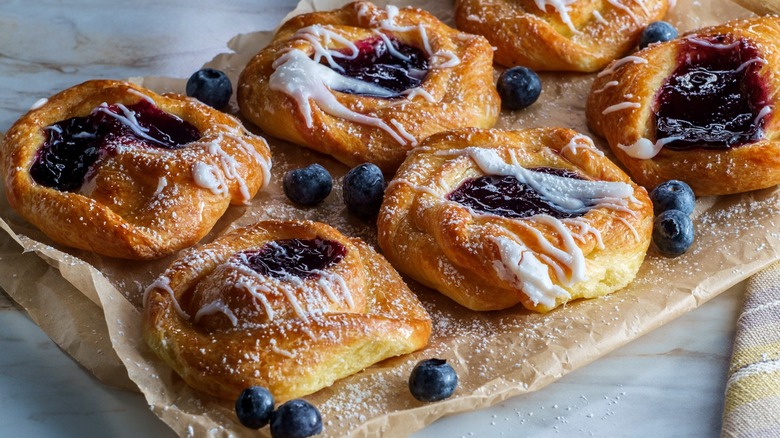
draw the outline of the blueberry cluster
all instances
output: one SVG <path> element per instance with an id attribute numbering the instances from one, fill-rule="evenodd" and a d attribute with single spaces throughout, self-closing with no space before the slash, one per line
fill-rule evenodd
<path id="1" fill-rule="evenodd" d="M 322 432 L 322 421 L 320 413 L 316 407 L 302 399 L 294 399 L 286 402 L 274 410 L 274 397 L 265 387 L 253 386 L 245 389 L 236 400 L 235 411 L 238 419 L 244 426 L 254 429 L 259 429 L 270 423 L 270 430 L 272 438 L 304 438 L 316 435 Z"/>
<path id="2" fill-rule="evenodd" d="M 353 214 L 365 219 L 369 218 L 377 214 L 382 204 L 386 183 L 380 167 L 370 163 L 364 163 L 348 171 L 342 181 L 342 196 L 348 211 Z M 306 167 L 289 171 L 284 175 L 283 182 L 284 192 L 290 200 L 300 205 L 307 206 L 315 205 L 323 201 L 331 191 L 333 183 L 332 177 L 325 168 L 318 164 L 313 164 Z"/>
<path id="3" fill-rule="evenodd" d="M 668 257 L 676 257 L 686 252 L 690 247 L 694 238 L 694 227 L 690 215 L 695 207 L 695 197 L 693 191 L 686 183 L 676 180 L 670 180 L 659 185 L 651 191 L 650 196 L 653 203 L 655 217 L 652 235 L 653 241 L 659 253 Z"/>

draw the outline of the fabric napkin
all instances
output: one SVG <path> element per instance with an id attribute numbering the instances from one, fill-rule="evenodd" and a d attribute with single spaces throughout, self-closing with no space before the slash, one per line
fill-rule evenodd
<path id="1" fill-rule="evenodd" d="M 722 437 L 780 437 L 780 262 L 777 262 L 749 279 L 746 285 L 745 299 L 742 311 L 737 322 L 735 339 L 726 390 Z"/>

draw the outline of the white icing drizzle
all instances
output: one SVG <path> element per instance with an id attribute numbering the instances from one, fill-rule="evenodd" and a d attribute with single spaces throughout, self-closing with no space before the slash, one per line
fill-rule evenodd
<path id="1" fill-rule="evenodd" d="M 260 304 L 263 308 L 265 314 L 269 321 L 273 321 L 276 314 L 265 295 L 271 291 L 270 289 L 262 284 L 251 284 L 243 280 L 236 283 L 236 286 L 242 288 L 253 296 Z M 251 271 L 252 275 L 257 274 L 249 268 L 244 268 L 248 271 Z"/>
<path id="2" fill-rule="evenodd" d="M 282 286 L 279 289 L 285 296 L 292 307 L 296 316 L 304 322 L 308 322 L 309 320 L 306 312 L 301 305 L 301 304 L 295 296 L 290 288 Z M 296 277 L 289 276 L 286 279 L 294 283 L 303 283 Z"/>
<path id="3" fill-rule="evenodd" d="M 300 50 L 294 49 L 289 51 L 274 63 L 275 70 L 269 81 L 269 87 L 273 90 L 282 92 L 294 98 L 299 109 L 303 115 L 308 128 L 313 126 L 312 111 L 309 100 L 314 100 L 319 107 L 328 114 L 353 122 L 375 127 L 383 130 L 389 134 L 401 145 L 406 145 L 407 141 L 381 119 L 354 112 L 340 103 L 328 88 L 335 89 L 352 89 L 353 91 L 379 95 L 387 90 L 376 85 L 343 76 L 325 66 L 315 62 Z"/>
<path id="4" fill-rule="evenodd" d="M 216 166 L 202 162 L 197 162 L 192 167 L 193 180 L 197 186 L 210 190 L 214 195 L 224 195 L 228 193 L 228 188 L 223 176 L 223 174 Z"/>
<path id="5" fill-rule="evenodd" d="M 650 13 L 646 6 L 644 2 L 644 0 L 634 0 L 634 3 L 638 4 L 639 6 L 642 10 L 645 15 L 649 17 Z"/>
<path id="6" fill-rule="evenodd" d="M 207 149 L 210 154 L 216 157 L 222 172 L 227 179 L 235 180 L 239 185 L 239 190 L 245 203 L 250 199 L 249 191 L 245 181 L 238 169 L 238 163 L 236 159 L 221 148 L 221 139 L 207 144 Z"/>
<path id="7" fill-rule="evenodd" d="M 400 11 L 398 7 L 394 5 L 387 5 L 385 9 L 386 13 L 386 18 L 379 21 L 379 27 L 386 30 L 400 32 L 407 32 L 416 29 L 416 26 L 408 26 L 402 27 L 397 25 L 395 21 Z"/>
<path id="8" fill-rule="evenodd" d="M 161 289 L 169 294 L 170 296 L 176 312 L 181 318 L 188 320 L 189 316 L 180 306 L 174 292 L 170 286 L 170 279 L 165 276 L 160 276 L 145 289 L 143 297 L 143 305 L 146 307 L 151 290 L 157 288 Z"/>
<path id="9" fill-rule="evenodd" d="M 543 197 L 568 213 L 584 213 L 593 208 L 597 208 L 604 204 L 609 204 L 610 208 L 615 199 L 624 200 L 633 195 L 633 188 L 628 184 L 620 182 L 596 181 L 568 178 L 527 169 L 519 165 L 515 156 L 510 152 L 512 163 L 507 163 L 502 160 L 495 150 L 476 147 L 470 147 L 460 150 L 445 150 L 437 152 L 436 155 L 468 155 L 486 175 L 513 176 L 520 182 L 528 185 L 536 191 Z"/>
<path id="10" fill-rule="evenodd" d="M 680 139 L 677 137 L 670 137 L 659 139 L 654 143 L 650 140 L 646 138 L 641 138 L 631 145 L 624 145 L 619 143 L 618 147 L 626 153 L 629 157 L 640 159 L 650 159 L 656 156 L 660 152 L 664 145 L 671 142 Z"/>
<path id="11" fill-rule="evenodd" d="M 613 74 L 621 66 L 630 62 L 636 64 L 647 64 L 648 60 L 644 58 L 636 56 L 630 55 L 615 61 L 609 66 L 597 75 L 599 78 L 604 76 Z"/>
<path id="12" fill-rule="evenodd" d="M 617 0 L 607 0 L 608 2 L 616 8 L 625 12 L 629 15 L 636 24 L 640 24 L 640 21 L 636 15 L 627 6 L 622 4 Z"/>
<path id="13" fill-rule="evenodd" d="M 412 100 L 418 96 L 422 96 L 425 100 L 431 103 L 436 102 L 436 99 L 428 91 L 421 87 L 414 87 L 416 88 L 409 89 L 402 92 L 401 94 L 406 96 L 408 100 Z"/>
<path id="14" fill-rule="evenodd" d="M 63 132 L 61 127 L 57 125 L 55 125 L 45 126 L 44 130 L 50 130 L 55 132 L 59 134 L 63 134 L 61 133 Z"/>
<path id="15" fill-rule="evenodd" d="M 133 88 L 127 88 L 128 93 L 135 95 L 146 101 L 151 104 L 156 106 L 156 102 L 149 96 Z"/>
<path id="16" fill-rule="evenodd" d="M 385 44 L 387 48 L 389 53 L 394 57 L 400 59 L 404 61 L 408 61 L 412 58 L 403 54 L 395 49 L 395 47 L 387 36 L 382 32 L 374 28 L 373 33 L 381 38 Z"/>
<path id="17" fill-rule="evenodd" d="M 504 236 L 490 238 L 498 248 L 501 260 L 494 261 L 493 265 L 499 277 L 514 284 L 525 293 L 535 305 L 541 304 L 548 307 L 554 307 L 557 298 L 569 299 L 571 295 L 563 288 L 553 283 L 548 270 L 548 266 L 540 261 L 533 252 L 520 242 Z"/>
<path id="18" fill-rule="evenodd" d="M 641 238 L 639 234 L 636 230 L 634 226 L 625 219 L 623 217 L 617 216 L 616 215 L 616 219 L 622 223 L 627 226 L 632 233 L 636 241 L 640 241 Z"/>
<path id="19" fill-rule="evenodd" d="M 440 50 L 435 54 L 430 56 L 430 68 L 437 68 L 441 69 L 454 67 L 460 64 L 460 58 L 453 53 L 448 51 Z"/>
<path id="20" fill-rule="evenodd" d="M 140 138 L 159 144 L 159 140 L 147 135 L 148 129 L 140 125 L 137 120 L 134 113 L 122 104 L 116 104 L 117 108 L 122 112 L 122 115 L 113 112 L 108 108 L 108 104 L 104 102 L 93 110 L 93 113 L 97 112 L 101 112 L 114 118 L 129 128 L 130 128 L 133 133 Z"/>
<path id="21" fill-rule="evenodd" d="M 390 122 L 396 129 L 399 135 L 403 137 L 408 141 L 411 146 L 415 147 L 418 143 L 415 137 L 408 133 L 405 129 L 403 125 L 395 119 L 391 119 Z"/>
<path id="22" fill-rule="evenodd" d="M 569 142 L 561 148 L 561 152 L 568 150 L 574 155 L 578 155 L 578 149 L 582 149 L 590 151 L 595 154 L 603 157 L 604 153 L 597 148 L 595 146 L 591 138 L 581 134 L 577 134 L 573 136 Z"/>
<path id="23" fill-rule="evenodd" d="M 748 67 L 749 66 L 755 63 L 759 63 L 764 65 L 768 64 L 766 60 L 762 58 L 754 58 L 744 62 L 735 70 L 734 69 L 734 73 L 738 73 L 742 71 Z"/>
<path id="24" fill-rule="evenodd" d="M 290 49 L 273 63 L 274 72 L 269 79 L 269 87 L 273 90 L 282 92 L 292 97 L 295 101 L 306 122 L 307 127 L 313 127 L 312 110 L 309 100 L 314 100 L 319 108 L 329 115 L 384 130 L 401 145 L 416 145 L 417 141 L 397 122 L 391 121 L 392 127 L 379 118 L 355 112 L 341 104 L 331 91 L 350 91 L 384 98 L 395 97 L 397 93 L 375 84 L 339 74 L 344 71 L 334 58 L 353 59 L 360 53 L 355 44 L 327 27 L 319 25 L 313 25 L 300 30 L 292 37 L 307 41 L 314 50 L 314 59 L 310 58 L 306 53 L 298 49 Z M 433 69 L 451 68 L 460 64 L 460 58 L 454 53 L 443 49 L 433 53 L 425 25 L 420 23 L 416 26 L 398 26 L 395 21 L 400 11 L 396 6 L 388 5 L 386 9 L 386 18 L 378 21 L 378 28 L 372 32 L 383 40 L 391 56 L 408 61 L 409 57 L 398 51 L 385 33 L 381 31 L 400 32 L 418 31 L 425 51 L 429 59 L 429 67 Z M 410 100 L 417 96 L 423 96 L 429 103 L 436 100 L 426 91 L 418 87 L 403 93 Z M 347 54 L 325 48 L 331 41 L 335 41 L 347 47 L 351 54 Z M 361 5 L 357 12 L 358 18 L 362 21 L 370 11 L 367 5 Z M 324 58 L 330 67 L 324 66 L 319 62 Z"/>
<path id="25" fill-rule="evenodd" d="M 403 184 L 408 186 L 417 192 L 421 192 L 426 193 L 438 198 L 442 198 L 442 194 L 438 193 L 429 187 L 417 185 L 406 179 L 400 178 L 396 178 L 389 183 L 386 188 L 386 192 L 397 185 Z"/>
<path id="26" fill-rule="evenodd" d="M 598 22 L 602 24 L 607 25 L 608 23 L 598 10 L 594 10 L 593 13 L 593 15 Z"/>
<path id="27" fill-rule="evenodd" d="M 695 35 L 690 35 L 684 38 L 692 43 L 699 45 L 704 47 L 711 48 L 718 50 L 729 50 L 735 48 L 740 45 L 740 41 L 738 40 L 728 44 L 714 43 L 704 40 L 700 39 Z"/>
<path id="28" fill-rule="evenodd" d="M 319 64 L 323 56 L 328 62 L 329 66 L 333 69 L 344 72 L 344 68 L 337 64 L 333 58 L 354 59 L 359 55 L 359 50 L 353 42 L 334 32 L 320 25 L 313 25 L 300 29 L 294 36 L 295 38 L 302 39 L 309 42 L 314 50 L 314 56 L 313 61 Z M 320 41 L 321 37 L 324 41 L 324 45 L 328 45 L 332 40 L 345 45 L 352 53 L 350 56 L 339 51 L 333 51 L 326 49 Z"/>
<path id="29" fill-rule="evenodd" d="M 333 303 L 337 303 L 340 301 L 333 292 L 333 290 L 329 285 L 335 283 L 341 291 L 345 302 L 350 309 L 354 308 L 355 304 L 350 290 L 346 282 L 342 276 L 335 273 L 321 270 L 312 271 L 319 275 L 318 284 L 326 293 L 328 297 Z"/>
<path id="30" fill-rule="evenodd" d="M 574 283 L 585 279 L 585 259 L 583 253 L 574 240 L 573 235 L 565 225 L 558 219 L 548 215 L 541 214 L 529 218 L 529 222 L 534 222 L 549 226 L 554 229 L 561 239 L 563 248 L 559 248 L 551 243 L 537 228 L 531 226 L 526 222 L 519 222 L 537 237 L 545 255 L 554 259 L 554 263 L 547 263 L 553 266 L 561 265 L 568 267 L 572 273 L 566 275 L 561 271 L 557 274 L 558 280 L 563 284 L 568 286 Z"/>
<path id="31" fill-rule="evenodd" d="M 167 179 L 165 176 L 161 176 L 158 180 L 158 184 L 153 196 L 157 196 L 161 194 L 164 189 L 168 184 Z"/>
<path id="32" fill-rule="evenodd" d="M 240 130 L 241 122 L 236 120 L 235 128 L 227 125 L 221 124 L 217 126 L 225 130 L 222 134 L 234 140 L 243 153 L 253 158 L 263 171 L 263 187 L 267 187 L 270 182 L 272 165 L 270 158 L 266 158 L 261 154 L 247 141 L 243 138 L 246 136 L 252 137 L 253 139 L 262 143 L 268 148 L 267 142 L 263 138 L 247 132 L 243 135 Z"/>
<path id="33" fill-rule="evenodd" d="M 244 254 L 240 254 L 238 262 L 230 262 L 230 267 L 251 280 L 243 279 L 236 282 L 236 286 L 241 288 L 257 299 L 269 321 L 275 318 L 276 313 L 265 295 L 278 292 L 284 295 L 297 317 L 305 322 L 309 321 L 306 311 L 295 295 L 295 289 L 309 288 L 302 279 L 292 275 L 287 275 L 279 279 L 272 279 L 259 273 L 247 266 L 248 261 Z M 336 304 L 342 301 L 334 292 L 332 285 L 337 285 L 345 302 L 350 308 L 354 308 L 355 304 L 350 290 L 343 277 L 333 272 L 321 270 L 313 271 L 321 277 L 315 282 L 330 301 Z M 276 242 L 269 242 L 268 245 L 274 245 Z M 273 284 L 269 286 L 269 280 Z"/>
<path id="34" fill-rule="evenodd" d="M 271 350 L 276 353 L 290 358 L 295 358 L 296 354 L 287 350 L 282 349 L 277 346 L 277 342 L 276 339 L 271 338 L 270 340 Z"/>
<path id="35" fill-rule="evenodd" d="M 577 239 L 582 242 L 585 242 L 585 234 L 590 234 L 594 236 L 598 249 L 603 249 L 605 248 L 600 231 L 596 228 L 592 226 L 590 222 L 585 218 L 581 217 L 577 217 L 573 218 L 565 218 L 560 220 L 567 225 L 579 228 L 579 232 L 571 234 Z"/>
<path id="36" fill-rule="evenodd" d="M 223 302 L 220 300 L 218 300 L 207 304 L 200 308 L 196 313 L 194 317 L 194 322 L 198 323 L 200 319 L 205 316 L 209 316 L 217 313 L 221 313 L 225 315 L 230 321 L 233 327 L 236 327 L 238 323 L 238 319 L 231 309 Z"/>
<path id="37" fill-rule="evenodd" d="M 34 102 L 29 109 L 30 110 L 35 110 L 40 108 L 48 102 L 48 99 L 46 98 L 41 98 Z"/>
<path id="38" fill-rule="evenodd" d="M 641 103 L 626 101 L 628 102 L 624 102 L 609 106 L 602 111 L 602 115 L 605 115 L 614 112 L 627 109 L 635 109 L 641 107 Z"/>
<path id="39" fill-rule="evenodd" d="M 608 89 L 613 87 L 619 85 L 619 82 L 614 80 L 608 82 L 601 88 L 593 92 L 594 94 L 598 94 L 603 92 Z"/>
<path id="40" fill-rule="evenodd" d="M 757 126 L 760 122 L 762 120 L 773 111 L 773 107 L 769 105 L 765 105 L 759 112 L 759 113 L 754 120 L 753 124 Z"/>
<path id="41" fill-rule="evenodd" d="M 546 12 L 546 6 L 552 6 L 556 10 L 560 17 L 562 22 L 567 25 L 572 32 L 578 33 L 578 31 L 571 20 L 568 12 L 569 10 L 569 5 L 577 2 L 579 0 L 534 0 L 537 7 L 542 11 Z"/>

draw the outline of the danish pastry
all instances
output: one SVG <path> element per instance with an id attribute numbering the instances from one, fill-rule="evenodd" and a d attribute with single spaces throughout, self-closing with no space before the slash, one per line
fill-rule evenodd
<path id="1" fill-rule="evenodd" d="M 635 181 L 649 189 L 671 178 L 687 182 L 698 196 L 737 193 L 773 186 L 780 183 L 780 144 L 777 140 L 777 128 L 780 117 L 775 109 L 779 86 L 775 74 L 780 63 L 777 41 L 780 36 L 780 17 L 772 16 L 731 22 L 699 30 L 669 42 L 658 44 L 615 62 L 598 75 L 592 86 L 587 105 L 587 120 L 593 132 L 605 138 L 615 155 L 625 166 Z"/>
<path id="2" fill-rule="evenodd" d="M 455 16 L 457 27 L 461 30 L 485 36 L 496 47 L 495 58 L 497 63 L 509 67 L 521 65 L 539 71 L 567 71 L 594 72 L 603 68 L 611 61 L 625 54 L 636 45 L 642 31 L 649 22 L 661 19 L 667 11 L 671 2 L 665 0 L 457 0 Z"/>
<path id="3" fill-rule="evenodd" d="M 127 82 L 96 80 L 77 85 L 40 102 L 14 124 L 5 137 L 2 153 L 2 166 L 9 203 L 21 216 L 59 243 L 109 256 L 132 259 L 159 258 L 196 243 L 209 231 L 231 203 L 246 203 L 270 179 L 270 152 L 264 140 L 245 131 L 238 120 L 189 98 L 177 95 L 160 95 Z"/>
<path id="4" fill-rule="evenodd" d="M 400 271 L 473 310 L 492 310 L 508 308 L 519 303 L 531 310 L 545 312 L 574 299 L 601 296 L 622 288 L 633 279 L 643 260 L 650 242 L 652 226 L 652 205 L 644 188 L 637 186 L 584 135 L 561 127 L 516 131 L 463 129 L 431 136 L 410 154 L 388 186 L 378 219 L 379 244 L 387 258 Z"/>
<path id="5" fill-rule="evenodd" d="M 500 100 L 493 84 L 492 49 L 484 38 L 459 32 L 447 26 L 425 11 L 411 8 L 399 9 L 393 6 L 381 9 L 368 2 L 355 2 L 335 11 L 310 13 L 293 17 L 279 29 L 273 42 L 252 59 L 240 75 L 237 92 L 241 114 L 269 134 L 330 155 L 350 166 L 368 162 L 376 163 L 386 174 L 394 171 L 420 139 L 443 130 L 466 126 L 489 127 L 495 123 L 500 109 Z"/>
<path id="6" fill-rule="evenodd" d="M 415 351 L 427 344 L 431 331 L 431 322 L 426 311 L 386 260 L 361 240 L 348 238 L 330 226 L 314 222 L 286 222 L 270 221 L 255 224 L 230 233 L 176 261 L 146 290 L 143 328 L 146 341 L 190 386 L 214 396 L 234 400 L 244 388 L 254 385 L 265 386 L 279 402 L 311 393 L 386 358 Z"/>

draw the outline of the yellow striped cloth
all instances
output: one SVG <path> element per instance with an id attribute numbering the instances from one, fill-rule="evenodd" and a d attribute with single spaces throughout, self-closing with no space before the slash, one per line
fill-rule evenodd
<path id="1" fill-rule="evenodd" d="M 746 286 L 745 299 L 742 312 L 737 322 L 736 333 L 726 389 L 722 437 L 780 437 L 780 261 L 750 278 Z"/>

